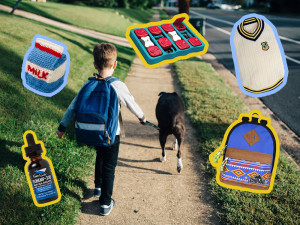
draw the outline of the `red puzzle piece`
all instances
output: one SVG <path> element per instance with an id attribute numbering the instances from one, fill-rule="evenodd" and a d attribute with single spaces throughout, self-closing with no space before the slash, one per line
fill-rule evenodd
<path id="1" fill-rule="evenodd" d="M 162 29 L 166 32 L 168 32 L 166 33 L 170 32 L 174 31 L 174 27 L 170 24 L 165 24 L 161 25 Z"/>
<path id="2" fill-rule="evenodd" d="M 179 40 L 175 42 L 175 43 L 179 49 L 183 50 L 189 48 L 189 44 L 184 40 Z"/>
<path id="3" fill-rule="evenodd" d="M 161 29 L 157 26 L 151 26 L 153 27 L 149 27 L 148 29 L 152 35 L 157 36 L 155 35 L 160 35 L 162 33 Z"/>
<path id="4" fill-rule="evenodd" d="M 183 17 L 176 19 L 174 23 L 173 23 L 176 28 L 180 31 L 187 29 L 186 28 L 186 26 L 182 23 L 185 18 L 186 17 Z"/>
<path id="5" fill-rule="evenodd" d="M 162 55 L 162 51 L 160 50 L 158 46 L 151 46 L 147 48 L 147 50 L 150 56 L 155 57 Z"/>
<path id="6" fill-rule="evenodd" d="M 196 37 L 192 37 L 188 39 L 189 43 L 193 46 L 198 46 L 202 44 L 200 40 Z"/>
<path id="7" fill-rule="evenodd" d="M 138 29 L 134 30 L 135 33 L 138 38 L 149 36 L 146 30 L 147 29 L 140 28 L 142 29 Z"/>
<path id="8" fill-rule="evenodd" d="M 159 37 L 158 42 L 163 49 L 166 50 L 171 48 L 172 46 L 172 44 L 168 38 L 160 38 Z"/>

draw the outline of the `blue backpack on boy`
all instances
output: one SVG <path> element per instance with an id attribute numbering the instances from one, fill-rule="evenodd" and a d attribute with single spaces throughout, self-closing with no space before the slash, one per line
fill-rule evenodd
<path id="1" fill-rule="evenodd" d="M 117 129 L 118 127 L 119 105 L 117 94 L 111 83 L 120 79 L 111 76 L 105 79 L 97 79 L 94 77 L 89 78 L 89 80 L 83 87 L 79 93 L 78 98 L 76 103 L 75 122 L 76 137 L 77 141 L 88 145 L 97 146 L 110 146 L 114 143 Z"/>

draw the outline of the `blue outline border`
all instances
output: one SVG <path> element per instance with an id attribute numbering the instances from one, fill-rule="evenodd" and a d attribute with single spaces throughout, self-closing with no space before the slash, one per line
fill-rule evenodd
<path id="1" fill-rule="evenodd" d="M 50 38 L 39 34 L 36 34 L 33 39 L 30 47 L 25 54 L 24 58 L 23 59 L 22 70 L 21 75 L 23 86 L 29 90 L 39 95 L 47 97 L 51 97 L 55 95 L 61 91 L 66 85 L 69 72 L 70 62 L 70 57 L 68 52 L 67 51 L 67 46 L 63 43 Z M 61 46 L 64 48 L 63 54 L 67 55 L 66 56 L 67 63 L 66 70 L 64 76 L 64 81 L 62 85 L 57 89 L 54 91 L 50 93 L 45 93 L 37 90 L 33 88 L 26 84 L 25 74 L 26 68 L 26 64 L 29 53 L 33 50 L 37 38 L 42 38 L 49 41 Z"/>
<path id="2" fill-rule="evenodd" d="M 254 97 L 262 97 L 270 95 L 275 93 L 282 89 L 286 84 L 287 83 L 288 75 L 288 69 L 285 54 L 277 31 L 274 25 L 265 17 L 261 15 L 253 13 L 254 14 L 248 14 L 244 16 L 235 23 L 232 30 L 230 37 L 230 43 L 233 61 L 234 61 L 235 72 L 239 87 L 243 93 L 249 96 Z M 234 35 L 237 29 L 237 26 L 241 23 L 246 19 L 251 18 L 251 17 L 255 17 L 261 19 L 271 27 L 273 31 L 278 45 L 280 50 L 282 59 L 283 61 L 284 69 L 283 82 L 279 86 L 274 89 L 273 90 L 262 93 L 255 93 L 249 92 L 243 87 L 240 76 L 238 65 L 238 63 L 235 50 L 234 41 Z"/>

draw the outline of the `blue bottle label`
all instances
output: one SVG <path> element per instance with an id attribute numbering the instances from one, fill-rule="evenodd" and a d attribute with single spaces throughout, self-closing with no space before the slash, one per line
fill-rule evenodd
<path id="1" fill-rule="evenodd" d="M 34 171 L 33 171 L 31 179 L 33 188 L 35 193 L 36 200 L 41 200 L 53 197 L 58 195 L 57 191 L 54 184 L 51 171 L 50 172 L 50 168 L 45 168 L 41 169 L 37 169 Z"/>

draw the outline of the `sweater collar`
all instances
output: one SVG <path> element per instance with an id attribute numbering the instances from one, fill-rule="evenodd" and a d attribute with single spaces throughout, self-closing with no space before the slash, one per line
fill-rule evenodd
<path id="1" fill-rule="evenodd" d="M 237 28 L 240 35 L 249 40 L 256 41 L 259 37 L 263 31 L 264 29 L 264 21 L 262 19 L 258 19 L 258 18 L 253 17 L 251 18 L 246 19 L 240 24 L 239 24 Z M 252 23 L 257 23 L 257 27 L 255 31 L 252 33 L 247 32 L 244 28 L 244 25 L 247 25 Z"/>

